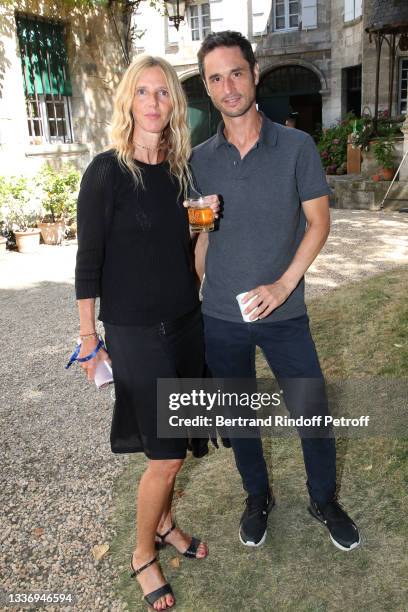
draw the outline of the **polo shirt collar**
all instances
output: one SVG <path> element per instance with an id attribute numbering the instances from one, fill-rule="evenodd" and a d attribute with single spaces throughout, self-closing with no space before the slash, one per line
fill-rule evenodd
<path id="1" fill-rule="evenodd" d="M 262 118 L 262 122 L 261 129 L 257 145 L 264 145 L 275 146 L 277 142 L 277 130 L 273 122 L 261 111 L 258 111 Z M 223 145 L 229 145 L 229 143 L 225 137 L 224 132 L 225 123 L 221 121 L 218 126 L 215 141 L 215 147 L 218 148 Z"/>

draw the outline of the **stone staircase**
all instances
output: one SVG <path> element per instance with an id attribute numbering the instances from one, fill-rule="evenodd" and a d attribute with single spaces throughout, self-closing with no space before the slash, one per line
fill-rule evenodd
<path id="1" fill-rule="evenodd" d="M 384 197 L 391 183 L 386 181 L 375 182 L 360 175 L 344 175 L 342 176 L 327 176 L 328 182 L 334 193 L 334 195 L 331 199 L 330 205 L 335 208 L 344 209 L 371 210 L 375 211 L 380 209 Z M 395 211 L 402 209 L 408 209 L 408 180 L 397 181 L 394 184 L 384 204 L 384 210 Z"/>

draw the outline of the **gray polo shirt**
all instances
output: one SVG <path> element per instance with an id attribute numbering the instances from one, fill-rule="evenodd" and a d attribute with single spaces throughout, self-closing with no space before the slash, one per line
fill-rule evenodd
<path id="1" fill-rule="evenodd" d="M 243 322 L 235 295 L 250 290 L 261 284 L 271 284 L 285 272 L 292 260 L 305 232 L 306 220 L 301 207 L 301 202 L 331 194 L 313 138 L 304 132 L 276 124 L 263 115 L 263 120 L 259 140 L 242 160 L 236 147 L 228 142 L 224 135 L 224 123 L 220 124 L 216 135 L 193 149 L 191 164 L 197 188 L 203 194 L 220 194 L 222 202 L 222 216 L 219 221 L 218 229 L 209 234 L 209 247 L 207 251 L 203 292 L 203 314 L 230 321 Z M 304 299 L 304 279 L 302 279 L 285 303 L 255 325 L 302 316 L 306 311 Z"/>

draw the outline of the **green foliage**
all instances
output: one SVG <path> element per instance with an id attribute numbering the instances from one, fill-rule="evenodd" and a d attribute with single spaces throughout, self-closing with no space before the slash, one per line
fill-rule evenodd
<path id="1" fill-rule="evenodd" d="M 391 119 L 385 111 L 379 115 L 377 123 L 377 131 L 375 131 L 372 117 L 357 118 L 351 113 L 346 116 L 344 120 L 329 128 L 325 128 L 321 131 L 318 146 L 323 165 L 326 170 L 327 174 L 345 174 L 347 165 L 347 142 L 350 134 L 353 147 L 368 151 L 371 141 L 378 138 L 382 142 L 394 143 L 397 136 L 401 134 L 402 119 Z M 390 149 L 381 144 L 378 149 L 381 160 L 385 159 L 385 163 L 390 165 L 381 165 L 385 168 L 392 168 L 396 148 L 392 145 L 392 156 Z"/>
<path id="2" fill-rule="evenodd" d="M 33 192 L 31 181 L 27 177 L 19 176 L 13 176 L 11 177 L 0 177 L 0 203 L 2 231 L 8 233 L 14 231 L 25 231 L 30 227 L 35 227 L 39 213 L 38 201 Z"/>
<path id="3" fill-rule="evenodd" d="M 36 182 L 42 193 L 41 199 L 42 205 L 47 214 L 48 220 L 54 222 L 59 219 L 70 220 L 75 217 L 76 209 L 76 202 L 78 193 L 80 178 L 80 174 L 72 165 L 65 165 L 62 171 L 57 171 L 47 163 L 42 169 L 37 177 Z"/>
<path id="4" fill-rule="evenodd" d="M 49 165 L 45 165 L 35 177 L 16 176 L 8 177 L 0 176 L 0 231 L 5 234 L 9 234 L 15 231 L 24 231 L 31 227 L 35 227 L 39 219 L 46 213 L 46 220 L 54 221 L 61 218 L 68 222 L 72 221 L 76 214 L 76 203 L 79 186 L 80 174 L 72 165 L 66 165 L 62 171 L 57 171 Z"/>
<path id="5" fill-rule="evenodd" d="M 344 120 L 340 121 L 335 125 L 329 128 L 323 128 L 317 145 L 322 161 L 322 163 L 328 174 L 343 174 L 346 172 L 347 156 L 347 142 L 349 134 L 353 132 L 353 125 L 356 120 L 354 114 L 349 114 Z"/>
<path id="6" fill-rule="evenodd" d="M 403 119 L 391 119 L 386 112 L 381 112 L 378 118 L 377 125 L 377 130 L 375 131 L 373 119 L 370 117 L 364 117 L 356 121 L 353 131 L 351 141 L 354 148 L 359 148 L 368 152 L 371 141 L 378 137 L 394 141 L 397 136 L 401 135 L 401 128 Z"/>
<path id="7" fill-rule="evenodd" d="M 396 154 L 394 143 L 386 138 L 379 138 L 373 146 L 373 152 L 377 162 L 381 168 L 388 169 L 393 169 L 395 166 L 395 152 Z"/>

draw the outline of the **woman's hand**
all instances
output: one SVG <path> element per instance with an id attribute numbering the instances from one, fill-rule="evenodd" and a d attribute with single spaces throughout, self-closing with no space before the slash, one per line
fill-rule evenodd
<path id="1" fill-rule="evenodd" d="M 94 380 L 96 365 L 97 367 L 98 362 L 106 360 L 111 364 L 108 354 L 105 349 L 101 347 L 94 357 L 88 361 L 84 362 L 78 362 L 80 366 L 84 369 L 87 375 L 87 378 L 90 382 Z M 95 336 L 91 336 L 82 340 L 80 351 L 78 357 L 81 358 L 85 357 L 93 352 L 99 342 L 99 338 Z"/>

